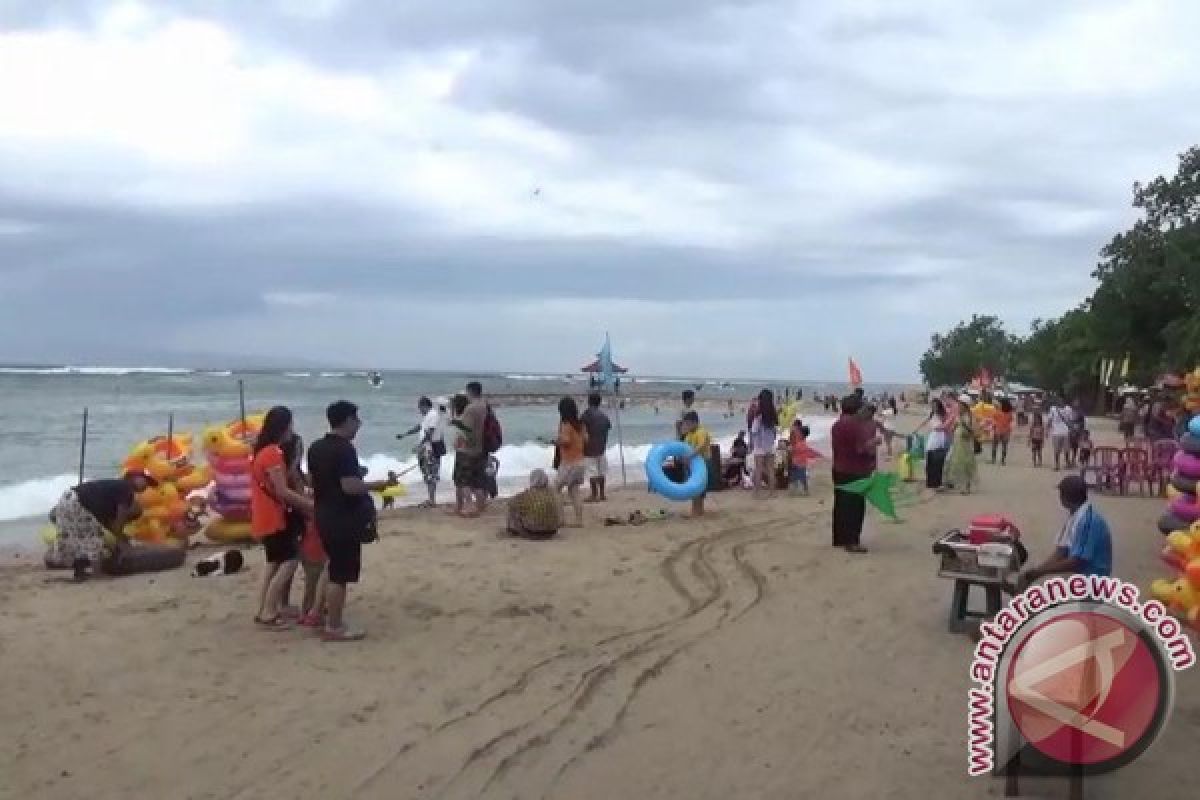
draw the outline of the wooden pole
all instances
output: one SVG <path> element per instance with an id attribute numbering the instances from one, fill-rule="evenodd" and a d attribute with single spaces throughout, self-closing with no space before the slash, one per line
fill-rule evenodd
<path id="1" fill-rule="evenodd" d="M 243 379 L 238 379 L 239 406 L 240 418 L 243 430 L 245 429 L 246 413 L 245 398 L 244 383 Z"/>
<path id="2" fill-rule="evenodd" d="M 88 422 L 89 412 L 87 407 L 84 407 L 82 417 L 82 424 L 79 461 L 79 483 L 83 483 L 84 479 L 86 453 L 86 449 L 88 434 Z"/>
<path id="3" fill-rule="evenodd" d="M 626 466 L 623 449 L 623 435 L 620 416 L 620 400 L 619 393 L 614 389 L 613 400 L 614 398 L 614 412 L 617 426 L 619 458 L 621 467 L 623 486 L 627 486 Z"/>
<path id="4" fill-rule="evenodd" d="M 173 412 L 169 412 L 167 430 L 166 446 L 167 460 L 170 461 L 173 459 L 172 449 L 173 437 Z"/>

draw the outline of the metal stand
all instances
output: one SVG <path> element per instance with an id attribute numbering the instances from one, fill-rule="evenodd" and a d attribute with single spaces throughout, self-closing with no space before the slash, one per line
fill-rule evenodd
<path id="1" fill-rule="evenodd" d="M 977 619 L 988 619 L 998 614 L 1002 606 L 1002 587 L 993 580 L 972 580 L 964 578 L 957 578 L 954 583 L 947 630 L 952 633 L 961 633 L 966 630 L 968 620 Z M 972 586 L 983 588 L 985 595 L 986 610 L 982 612 L 971 611 L 969 607 L 970 590 Z"/>

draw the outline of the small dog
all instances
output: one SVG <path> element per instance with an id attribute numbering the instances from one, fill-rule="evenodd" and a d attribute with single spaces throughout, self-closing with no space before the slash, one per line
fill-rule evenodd
<path id="1" fill-rule="evenodd" d="M 194 577 L 204 577 L 218 574 L 223 575 L 230 575 L 239 572 L 244 565 L 244 556 L 240 550 L 231 549 L 204 559 L 196 563 L 193 572 Z"/>

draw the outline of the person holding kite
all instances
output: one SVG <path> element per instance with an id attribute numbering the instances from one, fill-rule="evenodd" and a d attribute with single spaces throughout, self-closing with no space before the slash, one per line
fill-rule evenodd
<path id="1" fill-rule="evenodd" d="M 859 554 L 868 552 L 860 543 L 867 498 L 862 491 L 848 491 L 844 488 L 873 477 L 877 462 L 877 448 L 882 443 L 876 432 L 874 419 L 863 419 L 861 413 L 863 407 L 862 400 L 856 395 L 849 395 L 841 401 L 841 415 L 831 429 L 831 440 L 833 455 L 832 475 L 835 488 L 832 525 L 833 545 L 849 552 Z"/>

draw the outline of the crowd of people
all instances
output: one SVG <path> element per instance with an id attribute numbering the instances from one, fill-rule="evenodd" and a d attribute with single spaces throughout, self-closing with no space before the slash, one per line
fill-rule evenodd
<path id="1" fill-rule="evenodd" d="M 296 625 L 318 629 L 325 641 L 355 641 L 366 634 L 345 621 L 347 591 L 360 577 L 363 545 L 376 538 L 376 510 L 371 494 L 398 483 L 395 472 L 382 481 L 368 481 L 353 444 L 362 424 L 355 404 L 339 400 L 326 409 L 328 432 L 305 451 L 286 406 L 269 409 L 253 447 L 251 474 L 251 530 L 262 546 L 266 562 L 253 619 L 262 630 L 285 631 Z M 711 487 L 750 489 L 756 498 L 786 490 L 807 495 L 811 462 L 824 457 L 807 443 L 811 432 L 799 417 L 784 424 L 773 391 L 765 388 L 749 402 L 745 430 L 738 433 L 724 459 L 701 421 L 694 391 L 684 391 L 673 434 L 688 446 L 690 455 L 673 467 L 681 481 L 698 458 L 708 466 Z M 565 527 L 583 527 L 585 504 L 607 501 L 607 452 L 612 425 L 599 393 L 591 393 L 583 413 L 572 396 L 560 399 L 554 445 L 553 474 L 539 468 L 529 475 L 529 486 L 509 499 L 504 528 L 513 536 L 534 540 L 550 539 Z M 421 507 L 437 508 L 442 459 L 453 451 L 454 503 L 447 513 L 469 519 L 481 516 L 496 493 L 497 456 L 503 437 L 498 418 L 484 397 L 482 384 L 472 381 L 454 397 L 419 398 L 417 424 L 397 437 L 417 436 L 415 451 L 426 494 Z M 842 489 L 878 470 L 879 451 L 900 435 L 887 424 L 897 412 L 895 397 L 869 403 L 861 389 L 838 401 L 839 415 L 830 432 L 833 485 L 832 545 L 855 555 L 867 552 L 861 541 L 866 508 L 863 494 Z M 67 492 L 52 514 L 61 530 L 55 558 L 82 580 L 103 556 L 104 530 L 119 530 L 138 513 L 136 495 L 155 480 L 139 472 L 113 481 L 90 481 Z M 972 492 L 978 485 L 984 421 L 976 418 L 971 396 L 946 394 L 931 399 L 929 416 L 913 433 L 925 433 L 925 484 L 930 490 Z M 1072 405 L 1053 399 L 1045 407 L 1024 407 L 1033 464 L 1040 465 L 1043 442 L 1049 436 L 1056 469 L 1087 465 L 1091 444 L 1084 417 Z M 1012 402 L 1001 398 L 987 420 L 992 463 L 1006 464 L 1016 416 Z M 1066 480 L 1059 487 L 1073 519 L 1086 504 L 1086 486 Z M 1129 438 L 1132 425 L 1162 425 L 1155 408 L 1135 419 L 1128 405 L 1121 410 L 1120 429 Z M 1039 567 L 1043 574 L 1086 555 L 1066 537 L 1054 560 Z M 300 573 L 305 581 L 301 605 L 290 604 L 292 583 Z M 705 515 L 707 491 L 691 499 L 691 516 Z M 1068 528 L 1104 528 L 1089 504 L 1087 525 L 1071 523 Z M 1102 552 L 1088 562 L 1094 569 L 1106 569 Z"/>

